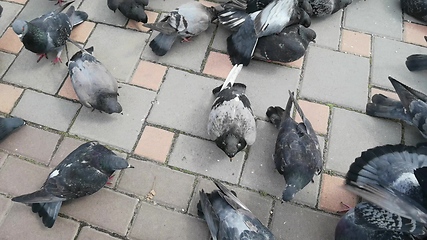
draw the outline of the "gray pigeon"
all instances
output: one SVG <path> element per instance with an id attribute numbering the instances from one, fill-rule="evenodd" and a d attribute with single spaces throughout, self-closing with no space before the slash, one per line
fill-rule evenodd
<path id="1" fill-rule="evenodd" d="M 256 124 L 250 102 L 245 94 L 246 86 L 240 83 L 234 83 L 235 80 L 243 65 L 237 65 L 232 69 L 223 85 L 216 88 L 212 91 L 216 98 L 210 111 L 207 129 L 209 134 L 215 138 L 215 142 L 218 147 L 224 151 L 231 161 L 234 156 L 248 145 L 252 145 L 255 141 L 256 137 Z"/>
<path id="2" fill-rule="evenodd" d="M 0 17 L 1 17 L 3 10 L 3 8 L 0 4 Z"/>
<path id="3" fill-rule="evenodd" d="M 399 120 L 403 121 L 408 124 L 417 127 L 422 135 L 427 138 L 427 127 L 426 123 L 427 111 L 427 96 L 424 94 L 405 85 L 390 76 L 389 79 L 399 97 L 400 101 L 389 98 L 381 94 L 375 94 L 372 98 L 372 103 L 368 103 L 366 106 L 366 114 L 371 116 Z"/>
<path id="4" fill-rule="evenodd" d="M 68 6 L 73 3 L 73 1 L 66 4 L 54 11 L 50 12 L 28 22 L 23 20 L 15 20 L 12 25 L 14 32 L 18 35 L 26 49 L 40 55 L 38 62 L 44 57 L 47 57 L 47 53 L 54 51 L 58 52 L 54 61 L 54 63 L 62 62 L 60 56 L 73 27 L 85 21 L 88 17 L 87 13 L 80 11 L 76 11 L 73 5 L 64 13 L 61 12 Z"/>
<path id="5" fill-rule="evenodd" d="M 418 71 L 427 70 L 427 55 L 423 54 L 413 54 L 409 56 L 408 56 L 406 61 L 405 63 L 409 71 Z M 427 36 L 424 36 L 424 38 L 427 42 Z"/>
<path id="6" fill-rule="evenodd" d="M 427 22 L 427 1 L 423 0 L 400 0 L 401 4 L 401 7 L 404 13 L 406 13 L 411 16 L 417 19 L 422 21 Z"/>
<path id="7" fill-rule="evenodd" d="M 198 35 L 208 29 L 209 25 L 216 18 L 215 8 L 205 6 L 199 2 L 195 1 L 191 1 L 180 6 L 174 10 L 167 16 L 159 22 L 151 24 L 143 24 L 147 27 L 160 32 L 150 43 L 149 45 L 155 54 L 159 56 L 165 55 L 171 48 L 176 39 L 180 36 L 184 41 L 188 41 L 192 37 Z"/>
<path id="8" fill-rule="evenodd" d="M 243 240 L 248 239 L 271 240 L 275 239 L 273 235 L 268 228 L 264 226 L 248 208 L 237 198 L 236 194 L 225 187 L 224 185 L 217 181 L 213 180 L 219 190 L 214 190 L 211 194 L 206 194 L 202 189 L 200 192 L 200 200 L 198 204 L 199 215 L 201 215 L 206 221 L 213 240 L 220 239 L 226 239 Z"/>
<path id="9" fill-rule="evenodd" d="M 71 81 L 74 89 L 80 101 L 84 106 L 108 113 L 122 113 L 122 108 L 117 100 L 118 92 L 118 85 L 117 81 L 102 63 L 97 60 L 92 54 L 94 49 L 91 47 L 83 51 L 80 51 L 73 55 L 68 64 Z"/>
<path id="10" fill-rule="evenodd" d="M 293 199 L 296 193 L 305 187 L 312 180 L 315 173 L 320 174 L 323 165 L 319 143 L 316 134 L 313 129 L 311 124 L 302 111 L 292 93 L 289 91 L 290 96 L 286 108 L 276 107 L 268 107 L 266 114 L 275 127 L 279 129 L 275 147 L 274 160 L 277 170 L 284 176 L 286 184 L 282 196 L 283 201 L 289 201 Z M 302 120 L 300 124 L 290 117 L 291 113 L 292 104 L 294 104 L 296 109 Z"/>
<path id="11" fill-rule="evenodd" d="M 49 228 L 53 226 L 63 201 L 70 200 L 93 194 L 101 189 L 108 181 L 114 171 L 129 168 L 133 168 L 126 160 L 120 157 L 102 145 L 96 142 L 87 142 L 76 149 L 67 156 L 49 175 L 42 188 L 36 192 L 12 198 L 12 201 L 24 203 L 32 205 L 32 211 L 39 214 L 42 219 L 44 225 Z"/>
<path id="12" fill-rule="evenodd" d="M 128 18 L 136 21 L 139 22 L 147 23 L 148 19 L 148 18 L 145 12 L 145 8 L 148 4 L 148 0 L 108 0 L 107 3 L 108 7 L 114 12 L 118 9 L 124 16 Z"/>
<path id="13" fill-rule="evenodd" d="M 313 10 L 311 16 L 319 17 L 331 15 L 340 10 L 341 9 L 343 9 L 352 3 L 352 0 L 308 0 L 311 5 Z"/>
<path id="14" fill-rule="evenodd" d="M 0 141 L 4 139 L 16 130 L 23 126 L 25 124 L 23 120 L 20 118 L 14 117 L 11 117 L 7 118 L 0 118 Z"/>

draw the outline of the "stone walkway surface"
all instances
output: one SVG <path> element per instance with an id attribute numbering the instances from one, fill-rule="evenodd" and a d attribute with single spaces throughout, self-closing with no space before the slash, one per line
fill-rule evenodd
<path id="1" fill-rule="evenodd" d="M 236 156 L 232 163 L 207 135 L 207 118 L 214 98 L 210 90 L 221 84 L 232 67 L 227 55 L 225 38 L 231 33 L 214 23 L 207 31 L 188 43 L 176 41 L 171 51 L 162 57 L 154 55 L 147 43 L 156 35 L 138 23 L 126 19 L 119 11 L 115 13 L 108 9 L 106 0 L 77 0 L 73 5 L 88 13 L 90 19 L 73 30 L 72 38 L 88 47 L 95 46 L 94 54 L 119 81 L 119 101 L 123 107 L 123 115 L 117 114 L 109 115 L 83 107 L 77 100 L 68 75 L 65 51 L 62 56 L 64 64 L 52 65 L 53 54 L 37 63 L 37 56 L 24 48 L 10 26 L 16 18 L 29 20 L 57 7 L 54 0 L 0 0 L 4 10 L 0 22 L 0 115 L 21 117 L 27 122 L 25 126 L 0 143 L 0 239 L 30 239 L 34 240 L 67 239 L 73 240 L 158 239 L 210 239 L 206 222 L 197 216 L 198 190 L 210 191 L 215 188 L 210 178 L 218 179 L 237 192 L 238 196 L 273 233 L 277 239 L 333 239 L 335 226 L 339 219 L 338 211 L 344 209 L 341 202 L 353 207 L 359 199 L 343 189 L 344 176 L 349 166 L 362 151 L 379 145 L 403 143 L 411 145 L 423 140 L 420 134 L 413 128 L 397 122 L 369 117 L 365 113 L 365 106 L 372 94 L 379 93 L 397 97 L 387 79 L 389 75 L 418 90 L 427 93 L 426 72 L 412 73 L 405 68 L 406 56 L 416 53 L 427 53 L 425 38 L 427 26 L 403 14 L 399 6 L 399 0 L 375 1 L 354 0 L 351 5 L 329 17 L 312 20 L 312 27 L 317 33 L 316 43 L 311 43 L 304 58 L 290 64 L 282 65 L 254 60 L 239 75 L 237 81 L 245 83 L 257 120 L 257 139 L 254 145 Z M 10 201 L 12 197 L 38 190 L 52 169 L 79 145 L 90 140 L 97 140 L 128 160 L 135 168 L 115 173 L 114 182 L 93 195 L 65 203 L 55 224 L 52 229 L 45 228 L 40 219 L 28 206 Z M 296 92 L 298 101 L 314 126 L 323 147 L 324 171 L 289 203 L 283 203 L 280 199 L 285 180 L 275 169 L 272 157 L 277 131 L 266 119 L 265 112 L 269 105 L 285 106 L 289 90 Z M 147 12 L 150 22 L 159 21 L 163 14 L 190 0 L 150 0 Z M 75 46 L 68 44 L 70 55 L 78 50 Z M 208 6 L 214 2 L 201 1 Z"/>

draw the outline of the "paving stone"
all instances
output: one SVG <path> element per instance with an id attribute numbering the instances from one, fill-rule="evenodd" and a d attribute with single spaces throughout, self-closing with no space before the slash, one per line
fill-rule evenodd
<path id="1" fill-rule="evenodd" d="M 342 40 L 340 48 L 340 51 L 354 54 L 366 57 L 370 57 L 371 53 L 371 35 L 344 29 L 342 31 Z"/>
<path id="2" fill-rule="evenodd" d="M 173 141 L 174 133 L 161 129 L 153 127 L 146 126 L 136 147 L 134 152 L 138 155 L 163 163 L 165 162 L 170 150 Z"/>
<path id="3" fill-rule="evenodd" d="M 17 18 L 18 19 L 29 21 L 49 12 L 54 11 L 60 7 L 54 3 L 55 2 L 40 0 L 31 0 L 26 3 L 24 8 L 19 14 Z M 80 5 L 83 0 L 77 0 L 70 6 L 74 6 L 76 8 Z"/>
<path id="4" fill-rule="evenodd" d="M 381 94 L 386 96 L 387 97 L 397 100 L 399 100 L 399 98 L 397 94 L 395 92 L 387 91 L 381 89 L 375 88 L 371 88 L 371 95 L 370 93 L 371 98 L 376 94 Z"/>
<path id="5" fill-rule="evenodd" d="M 166 75 L 166 78 L 158 94 L 156 103 L 153 107 L 148 118 L 148 122 L 180 130 L 200 137 L 209 138 L 207 131 L 207 125 L 209 113 L 214 99 L 214 97 L 211 91 L 216 87 L 222 84 L 222 82 L 175 69 L 169 69 Z"/>
<path id="6" fill-rule="evenodd" d="M 64 82 L 60 90 L 59 89 L 58 95 L 62 96 L 63 97 L 67 98 L 71 100 L 74 100 L 79 101 L 71 81 L 70 76 L 68 76 Z"/>
<path id="7" fill-rule="evenodd" d="M 128 31 L 124 29 L 100 24 L 98 24 L 89 39 L 86 45 L 87 47 L 94 46 L 94 55 L 99 61 L 103 63 L 108 70 L 120 81 L 128 82 L 133 72 L 137 65 L 140 55 L 148 37 L 148 34 L 135 31 Z M 110 47 L 112 42 L 120 44 L 120 47 L 114 48 Z M 103 1 L 98 3 L 101 4 L 106 5 Z M 96 10 L 100 12 L 99 9 Z M 104 40 L 108 39 L 108 41 Z"/>
<path id="8" fill-rule="evenodd" d="M 92 195 L 84 197 L 68 202 L 64 202 L 61 208 L 61 212 L 65 214 L 84 221 L 107 230 L 112 231 L 121 235 L 125 235 L 129 224 L 133 216 L 136 205 L 138 200 L 116 192 L 104 188 Z"/>
<path id="9" fill-rule="evenodd" d="M 2 1 L 1 4 L 4 10 L 2 13 L 0 25 L 0 34 L 4 33 L 5 31 L 15 18 L 16 16 L 21 10 L 23 6 L 22 5 L 9 2 Z"/>
<path id="10" fill-rule="evenodd" d="M 319 198 L 319 208 L 326 211 L 333 213 L 338 213 L 336 212 L 342 211 L 346 209 L 345 205 L 353 207 L 358 203 L 358 197 L 348 191 L 344 188 L 345 182 L 344 178 L 323 174 L 322 184 L 321 191 Z"/>
<path id="11" fill-rule="evenodd" d="M 316 40 L 315 38 L 316 44 L 314 45 L 319 45 L 337 50 L 340 39 L 340 28 L 342 15 L 342 11 L 339 11 L 334 14 L 330 16 L 318 18 L 312 18 L 312 23 L 310 27 L 312 29 L 316 32 Z"/>
<path id="12" fill-rule="evenodd" d="M 423 137 L 417 128 L 413 126 L 409 126 L 408 124 L 403 123 L 404 128 L 404 132 L 403 137 L 405 146 L 406 145 L 417 145 L 418 143 L 425 142 L 427 141 L 426 138 Z"/>
<path id="13" fill-rule="evenodd" d="M 299 100 L 298 103 L 302 110 L 303 110 L 304 114 L 311 124 L 316 133 L 325 134 L 326 136 L 327 132 L 329 116 L 329 107 L 325 105 L 311 102 L 303 100 Z M 295 115 L 295 121 L 300 122 L 302 122 L 300 115 L 296 112 Z"/>
<path id="14" fill-rule="evenodd" d="M 96 24 L 92 22 L 84 21 L 86 22 L 84 22 L 73 28 L 73 29 L 70 36 L 71 39 L 80 43 L 85 43 L 94 28 Z"/>
<path id="15" fill-rule="evenodd" d="M 337 52 L 317 47 L 312 47 L 308 55 L 307 63 L 301 88 L 300 97 L 309 99 L 313 99 L 321 102 L 338 104 L 338 105 L 364 111 L 368 94 L 369 68 L 369 59 L 339 52 Z M 353 79 L 357 79 L 357 81 L 349 81 L 348 76 L 352 76 Z M 325 59 L 328 59 L 328 66 L 324 64 Z M 325 71 L 325 68 L 330 69 Z"/>
<path id="16" fill-rule="evenodd" d="M 173 10 L 179 6 L 188 2 L 188 0 L 165 0 L 161 1 L 153 1 L 149 3 L 148 8 L 153 9 L 159 11 L 164 11 L 169 12 Z"/>
<path id="17" fill-rule="evenodd" d="M 21 4 L 25 4 L 28 0 L 11 0 L 11 2 L 13 2 Z"/>
<path id="18" fill-rule="evenodd" d="M 215 35 L 214 40 L 211 47 L 214 49 L 227 53 L 227 47 L 226 40 L 233 32 L 220 25 L 217 28 L 216 34 Z"/>
<path id="19" fill-rule="evenodd" d="M 220 53 L 211 51 L 208 56 L 206 64 L 204 68 L 203 73 L 211 75 L 225 79 L 231 70 L 233 66 L 232 65 L 227 54 Z"/>
<path id="20" fill-rule="evenodd" d="M 0 196 L 0 222 L 2 222 L 7 213 L 9 209 L 9 208 L 12 204 L 11 200 L 1 195 Z"/>
<path id="21" fill-rule="evenodd" d="M 13 196 L 21 195 L 33 192 L 39 190 L 45 181 L 50 172 L 50 169 L 25 161 L 13 156 L 8 156 L 8 157 L 0 170 L 0 191 L 3 193 L 9 194 Z"/>
<path id="22" fill-rule="evenodd" d="M 21 49 L 22 49 L 23 45 L 22 43 L 11 27 L 9 27 L 0 39 L 0 50 L 5 52 L 14 54 L 18 54 Z"/>
<path id="23" fill-rule="evenodd" d="M 162 83 L 164 75 L 166 74 L 167 67 L 163 66 L 159 64 L 149 62 L 141 60 L 138 65 L 137 69 L 136 69 L 130 82 L 132 84 L 156 91 L 158 91 Z"/>
<path id="24" fill-rule="evenodd" d="M 113 237 L 107 234 L 96 230 L 90 227 L 83 227 L 80 232 L 78 237 L 77 240 L 118 240 L 118 238 Z"/>
<path id="25" fill-rule="evenodd" d="M 30 238 L 33 240 L 55 240 L 59 239 L 68 240 L 73 240 L 78 231 L 79 223 L 71 220 L 60 217 L 57 218 L 52 229 L 46 228 L 43 224 L 39 216 L 31 211 L 31 208 L 21 203 L 13 203 L 11 208 L 0 228 L 0 236 L 4 239 L 26 239 Z"/>
<path id="26" fill-rule="evenodd" d="M 378 35 L 391 37 L 397 39 L 401 39 L 402 29 L 401 8 L 398 0 L 382 1 L 373 1 L 355 0 L 347 7 L 344 22 L 344 27 L 349 29 L 372 33 Z M 368 25 L 365 19 L 370 19 Z"/>
<path id="27" fill-rule="evenodd" d="M 373 48 L 372 69 L 371 80 L 374 85 L 384 88 L 394 90 L 388 79 L 388 75 L 402 82 L 405 84 L 422 92 L 427 92 L 427 86 L 425 83 L 425 76 L 423 71 L 417 72 L 411 72 L 407 70 L 405 63 L 407 57 L 412 54 L 427 54 L 427 49 L 423 47 L 401 42 L 382 38 L 374 37 Z"/>
<path id="28" fill-rule="evenodd" d="M 15 104 L 15 103 L 21 95 L 23 91 L 23 89 L 11 85 L 1 84 L 0 85 L 0 110 L 1 112 L 10 113 Z"/>
<path id="29" fill-rule="evenodd" d="M 424 38 L 425 34 L 427 31 L 427 26 L 422 25 L 413 23 L 405 22 L 404 21 L 403 26 L 404 26 L 403 39 L 406 43 L 407 42 L 427 47 L 427 43 Z"/>
<path id="30" fill-rule="evenodd" d="M 14 60 L 15 58 L 15 56 L 11 54 L 0 52 L 0 58 L 3 60 L 0 63 L 0 77 L 2 77 Z"/>
<path id="31" fill-rule="evenodd" d="M 8 155 L 7 153 L 3 152 L 0 151 L 0 169 L 1 167 L 5 161 L 7 159 Z"/>
<path id="32" fill-rule="evenodd" d="M 60 137 L 59 135 L 26 125 L 25 125 L 12 134 L 4 141 L 0 142 L 0 149 L 4 149 L 8 152 L 20 155 L 31 159 L 41 163 L 47 165 L 57 144 Z M 41 138 L 44 141 L 40 141 Z"/>
<path id="33" fill-rule="evenodd" d="M 337 108 L 334 108 L 332 115 L 332 126 L 330 132 L 328 152 L 327 155 L 326 168 L 339 172 L 342 174 L 346 174 L 351 163 L 354 162 L 355 158 L 360 156 L 361 152 L 379 145 L 392 144 L 400 143 L 401 135 L 401 128 L 400 124 L 389 120 L 385 120 L 346 110 Z"/>
<path id="34" fill-rule="evenodd" d="M 66 137 L 64 139 L 59 146 L 52 159 L 49 165 L 49 167 L 53 168 L 55 167 L 62 161 L 73 151 L 78 147 L 86 142 L 77 139 Z"/>
<path id="35" fill-rule="evenodd" d="M 129 235 L 131 239 L 149 240 L 162 239 L 166 239 L 209 240 L 210 234 L 205 221 L 180 213 L 171 211 L 159 206 L 153 206 L 143 202 Z"/>
<path id="36" fill-rule="evenodd" d="M 23 95 L 21 99 L 15 108 L 12 113 L 17 116 L 29 121 L 37 123 L 55 129 L 62 131 L 66 131 L 81 105 L 74 103 L 48 95 L 30 90 L 26 90 Z"/>
<path id="37" fill-rule="evenodd" d="M 125 84 L 122 84 L 119 90 L 119 95 L 118 100 L 123 109 L 123 115 L 119 114 L 113 114 L 109 115 L 98 111 L 93 111 L 89 108 L 83 107 L 70 130 L 71 133 L 92 139 L 124 149 L 129 151 L 133 148 L 149 110 L 152 102 L 155 96 L 153 92 Z M 138 103 L 138 108 L 131 107 L 136 103 Z"/>
<path id="38" fill-rule="evenodd" d="M 105 1 L 83 1 L 83 2 L 80 9 L 79 10 L 85 11 L 88 15 L 89 16 L 89 20 L 96 22 L 100 22 L 105 24 L 109 24 L 122 27 L 126 24 L 127 20 L 127 18 L 118 10 L 115 12 L 109 9 Z M 108 41 L 106 42 L 110 43 L 112 42 Z M 110 34 L 113 35 L 115 34 Z"/>
<path id="39" fill-rule="evenodd" d="M 140 31 L 146 32 L 150 31 L 150 29 L 146 27 L 144 27 L 142 22 L 138 22 L 130 19 L 129 20 L 126 26 L 128 28 Z M 159 14 L 155 12 L 151 11 L 145 10 L 148 20 L 147 23 L 154 23 L 156 20 Z M 151 3 L 150 4 L 151 6 Z"/>
<path id="40" fill-rule="evenodd" d="M 253 213 L 265 226 L 267 226 L 270 215 L 273 199 L 266 197 L 264 197 L 257 193 L 233 186 L 226 185 L 228 189 L 235 191 L 238 197 Z M 197 205 L 199 201 L 200 197 L 199 192 L 203 189 L 207 193 L 211 192 L 218 189 L 212 181 L 205 179 L 199 178 L 199 181 L 197 185 L 190 204 L 189 213 L 195 216 L 198 216 L 197 209 Z"/>
<path id="41" fill-rule="evenodd" d="M 129 163 L 136 168 L 124 171 L 118 187 L 120 190 L 134 194 L 156 202 L 164 204 L 170 207 L 176 208 L 180 210 L 186 210 L 192 191 L 195 178 L 194 176 L 187 174 L 148 162 L 131 159 Z M 153 197 L 148 197 L 153 189 L 154 191 Z"/>
<path id="42" fill-rule="evenodd" d="M 413 17 L 405 13 L 403 13 L 403 18 L 405 21 L 406 23 L 406 21 L 419 24 L 425 25 L 426 23 L 423 21 L 416 19 Z"/>
<path id="43" fill-rule="evenodd" d="M 334 234 L 336 225 L 339 221 L 338 217 L 312 210 L 307 208 L 303 208 L 287 203 L 280 203 L 276 202 L 271 229 L 277 240 L 278 239 L 302 239 L 307 240 L 330 239 L 334 239 Z"/>
<path id="44" fill-rule="evenodd" d="M 180 134 L 177 139 L 169 160 L 169 165 L 181 168 L 204 175 L 232 183 L 237 184 L 243 164 L 244 153 L 240 152 L 234 157 L 232 163 L 222 150 L 217 147 L 215 143 Z"/>
<path id="45" fill-rule="evenodd" d="M 192 37 L 190 42 L 181 42 L 180 38 L 176 38 L 175 42 L 169 51 L 163 56 L 157 56 L 151 49 L 148 44 L 144 49 L 142 55 L 142 59 L 157 62 L 164 64 L 173 66 L 192 70 L 197 72 L 201 72 L 201 66 L 206 54 L 207 48 L 211 40 L 214 31 L 215 25 L 211 24 L 211 26 L 204 32 L 194 37 Z M 157 32 L 152 32 L 149 42 L 150 41 L 159 34 Z"/>

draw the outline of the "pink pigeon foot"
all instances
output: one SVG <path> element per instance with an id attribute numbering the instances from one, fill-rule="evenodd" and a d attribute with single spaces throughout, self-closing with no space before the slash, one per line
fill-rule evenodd
<path id="1" fill-rule="evenodd" d="M 112 180 L 114 176 L 114 174 L 110 176 L 109 176 L 106 184 L 109 185 L 113 184 L 112 183 Z"/>
<path id="2" fill-rule="evenodd" d="M 342 214 L 347 212 L 352 208 L 350 206 L 342 202 L 340 202 L 343 207 L 344 207 L 343 210 L 336 211 L 338 212 L 336 213 L 341 213 Z"/>
<path id="3" fill-rule="evenodd" d="M 54 5 L 58 5 L 58 3 L 60 7 L 61 6 L 63 2 L 64 3 L 67 1 L 63 0 L 58 0 L 56 4 Z"/>
<path id="4" fill-rule="evenodd" d="M 40 53 L 42 54 L 37 54 L 39 57 L 37 61 L 37 64 L 44 56 L 47 60 L 48 58 L 46 53 Z"/>
<path id="5" fill-rule="evenodd" d="M 52 61 L 53 63 L 54 64 L 59 63 L 63 63 L 62 62 L 61 58 L 57 57 Z"/>
<path id="6" fill-rule="evenodd" d="M 180 42 L 191 42 L 191 37 L 186 37 L 181 39 L 183 40 Z"/>

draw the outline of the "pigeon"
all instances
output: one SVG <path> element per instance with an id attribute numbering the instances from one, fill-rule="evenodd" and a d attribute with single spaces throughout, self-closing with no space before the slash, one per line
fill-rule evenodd
<path id="1" fill-rule="evenodd" d="M 63 0 L 57 0 L 57 3 L 54 5 L 58 5 L 61 6 L 63 2 L 64 3 L 68 1 Z M 55 0 L 51 0 L 49 1 L 53 1 Z"/>
<path id="2" fill-rule="evenodd" d="M 229 157 L 231 162 L 234 156 L 239 152 L 243 150 L 246 146 L 251 145 L 255 142 L 256 136 L 256 124 L 250 102 L 246 95 L 245 96 L 246 85 L 239 83 L 234 83 L 243 66 L 242 65 L 238 65 L 232 68 L 223 85 L 216 88 L 212 91 L 216 98 L 213 103 L 209 117 L 207 129 L 209 135 L 214 137 L 216 145 Z"/>
<path id="3" fill-rule="evenodd" d="M 199 192 L 200 196 L 200 200 L 198 204 L 198 214 L 205 219 L 211 234 L 212 240 L 221 239 L 254 239 L 271 240 L 275 239 L 273 235 L 268 228 L 264 226 L 248 208 L 237 198 L 236 194 L 225 187 L 224 185 L 217 181 L 213 180 L 219 190 L 215 190 L 210 193 L 205 193 L 203 189 Z"/>
<path id="4" fill-rule="evenodd" d="M 107 0 L 107 4 L 110 9 L 115 12 L 118 8 L 122 14 L 128 18 L 136 21 L 139 22 L 147 23 L 148 19 L 148 18 L 145 12 L 145 8 L 148 4 L 148 0 Z"/>
<path id="5" fill-rule="evenodd" d="M 254 58 L 270 61 L 286 63 L 295 61 L 304 56 L 310 42 L 313 42 L 316 37 L 316 32 L 309 28 L 304 27 L 303 25 L 296 24 L 285 28 L 279 34 L 275 34 L 263 37 L 259 39 L 256 47 L 254 53 Z"/>
<path id="6" fill-rule="evenodd" d="M 73 27 L 85 21 L 88 17 L 87 13 L 80 11 L 76 11 L 73 5 L 64 13 L 62 12 L 66 7 L 73 3 L 73 1 L 65 4 L 61 7 L 54 11 L 50 12 L 28 22 L 20 19 L 14 21 L 12 25 L 13 30 L 19 37 L 26 49 L 40 55 L 37 61 L 38 63 L 43 57 L 47 57 L 48 52 L 56 51 L 57 53 L 54 63 L 62 62 L 60 56 Z"/>
<path id="7" fill-rule="evenodd" d="M 410 125 L 417 127 L 421 134 L 427 139 L 427 127 L 426 123 L 427 111 L 427 97 L 426 95 L 407 86 L 389 76 L 389 80 L 390 80 L 399 97 L 400 101 L 389 98 L 381 94 L 375 94 L 372 98 L 372 103 L 368 103 L 366 106 L 366 114 L 371 116 L 391 119 L 400 120 Z"/>
<path id="8" fill-rule="evenodd" d="M 427 22 L 427 1 L 423 0 L 400 0 L 401 4 L 401 9 L 402 7 L 403 12 L 417 19 L 422 21 Z"/>
<path id="9" fill-rule="evenodd" d="M 296 193 L 305 187 L 313 178 L 314 174 L 320 174 L 322 170 L 323 165 L 319 143 L 311 124 L 302 111 L 292 93 L 289 91 L 290 96 L 287 104 L 286 109 L 277 106 L 268 108 L 266 114 L 268 118 L 279 131 L 276 142 L 275 148 L 275 152 L 273 156 L 276 168 L 280 174 L 284 176 L 286 182 L 282 197 L 283 201 L 289 201 L 293 199 Z M 290 117 L 291 109 L 293 103 L 302 120 L 300 124 Z"/>
<path id="10" fill-rule="evenodd" d="M 377 224 L 386 225 L 395 221 L 390 219 L 396 218 L 397 219 L 401 217 L 385 211 L 379 207 L 367 202 L 361 202 L 355 206 L 355 208 L 351 209 L 341 218 L 336 227 L 335 232 L 335 240 L 393 240 L 391 239 L 400 240 L 415 240 L 415 237 L 408 233 L 380 228 Z"/>
<path id="11" fill-rule="evenodd" d="M 341 9 L 343 9 L 352 3 L 352 0 L 309 0 L 310 5 L 311 3 L 312 9 L 312 14 L 310 14 L 310 16 L 319 17 L 328 16 L 333 14 Z"/>
<path id="12" fill-rule="evenodd" d="M 133 168 L 126 160 L 118 156 L 110 150 L 97 142 L 88 142 L 81 145 L 67 156 L 49 175 L 42 188 L 38 191 L 13 198 L 12 201 L 19 202 L 32 205 L 32 211 L 39 214 L 42 219 L 43 223 L 46 227 L 51 228 L 54 224 L 63 201 L 66 201 L 93 194 L 101 189 L 108 181 L 111 177 L 114 171 L 129 168 Z"/>
<path id="13" fill-rule="evenodd" d="M 425 143 L 414 146 L 406 146 L 401 144 L 380 146 L 369 149 L 365 151 L 351 164 L 346 176 L 346 186 L 351 192 L 355 193 L 376 205 L 378 209 L 374 211 L 367 211 L 363 218 L 368 219 L 371 227 L 404 232 L 417 236 L 425 235 L 427 231 L 425 227 L 427 222 L 427 211 L 425 207 L 427 202 L 427 146 Z"/>
<path id="14" fill-rule="evenodd" d="M 0 4 L 0 17 L 1 17 L 3 10 L 3 8 Z"/>
<path id="15" fill-rule="evenodd" d="M 409 56 L 408 56 L 406 61 L 405 63 L 409 71 L 418 71 L 427 70 L 427 55 L 423 54 L 414 54 Z"/>
<path id="16" fill-rule="evenodd" d="M 304 9 L 300 8 L 297 0 L 275 0 L 270 3 L 262 10 L 252 13 L 246 17 L 244 21 L 237 31 L 229 36 L 227 39 L 227 51 L 233 65 L 242 64 L 245 66 L 249 65 L 251 59 L 255 48 L 260 37 L 267 36 L 280 33 L 286 26 L 289 26 L 295 23 L 300 23 L 307 27 L 311 24 L 310 18 Z M 278 11 L 282 14 L 277 14 Z"/>
<path id="17" fill-rule="evenodd" d="M 25 124 L 23 120 L 21 118 L 13 117 L 10 117 L 6 118 L 0 118 L 0 142 L 12 133 L 21 127 Z"/>
<path id="18" fill-rule="evenodd" d="M 182 38 L 185 41 L 189 42 L 191 37 L 198 35 L 208 29 L 210 24 L 216 17 L 215 7 L 207 7 L 199 2 L 191 1 L 180 6 L 174 10 L 167 16 L 158 23 L 148 24 L 144 24 L 144 26 L 160 32 L 150 43 L 149 46 L 156 55 L 163 56 L 169 51 L 178 36 Z"/>
<path id="19" fill-rule="evenodd" d="M 109 114 L 122 112 L 122 106 L 117 102 L 118 90 L 118 82 L 101 62 L 99 62 L 92 54 L 95 48 L 91 47 L 87 49 L 80 51 L 73 55 L 69 62 L 67 63 L 73 87 L 81 103 L 86 107 L 96 109 L 102 112 L 105 112 Z"/>

